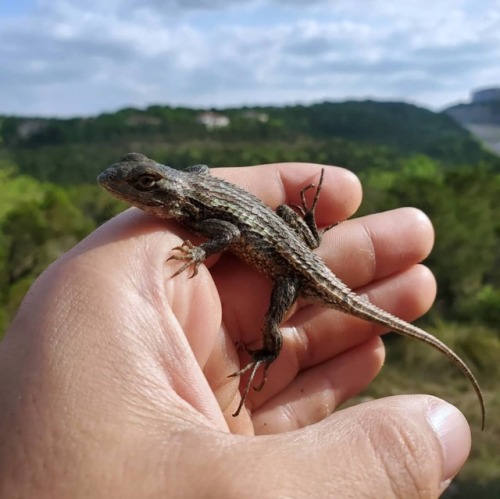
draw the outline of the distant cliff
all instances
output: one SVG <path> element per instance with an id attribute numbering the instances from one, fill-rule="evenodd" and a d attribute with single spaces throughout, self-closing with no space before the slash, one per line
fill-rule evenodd
<path id="1" fill-rule="evenodd" d="M 463 103 L 449 107 L 443 111 L 448 114 L 474 134 L 480 140 L 484 143 L 486 147 L 497 154 L 500 154 L 500 87 L 488 88 L 475 91 L 472 95 L 472 99 L 470 103 Z"/>

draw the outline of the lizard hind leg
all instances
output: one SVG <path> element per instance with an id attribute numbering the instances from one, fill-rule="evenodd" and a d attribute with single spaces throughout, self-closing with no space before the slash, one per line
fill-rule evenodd
<path id="1" fill-rule="evenodd" d="M 287 312 L 296 299 L 299 290 L 300 284 L 296 278 L 287 276 L 281 276 L 276 279 L 271 294 L 270 304 L 265 317 L 265 321 L 263 331 L 263 344 L 261 349 L 251 350 L 243 346 L 251 357 L 251 361 L 244 367 L 240 370 L 230 375 L 229 377 L 235 377 L 250 371 L 250 377 L 242 394 L 240 402 L 237 409 L 233 415 L 235 417 L 240 413 L 256 375 L 257 371 L 262 364 L 264 367 L 262 382 L 253 389 L 260 391 L 265 385 L 267 378 L 267 371 L 269 367 L 278 357 L 282 347 L 282 336 L 279 326 L 283 320 Z"/>
<path id="2" fill-rule="evenodd" d="M 317 186 L 311 183 L 300 190 L 301 205 L 292 204 L 288 205 L 281 205 L 277 207 L 276 213 L 311 249 L 319 248 L 323 234 L 327 231 L 336 226 L 340 222 L 336 222 L 323 228 L 319 229 L 316 222 L 315 211 L 318 203 L 323 182 L 324 172 L 324 167 L 320 174 L 320 178 Z M 310 207 L 306 199 L 305 193 L 313 188 L 316 188 L 312 202 Z"/>

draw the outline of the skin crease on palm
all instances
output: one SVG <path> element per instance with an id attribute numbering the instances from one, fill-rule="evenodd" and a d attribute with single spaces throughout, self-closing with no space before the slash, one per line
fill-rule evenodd
<path id="1" fill-rule="evenodd" d="M 448 404 L 428 395 L 390 397 L 335 412 L 336 407 L 366 387 L 381 369 L 384 357 L 379 328 L 333 310 L 297 303 L 282 326 L 285 348 L 271 368 L 265 389 L 249 394 L 246 409 L 236 418 L 230 417 L 239 401 L 239 380 L 228 377 L 245 359 L 236 342 L 258 347 L 261 321 L 269 299 L 270 282 L 228 254 L 211 257 L 192 280 L 187 272 L 171 279 L 179 262 L 167 261 L 172 248 L 187 238 L 198 240 L 172 222 L 158 220 L 132 208 L 104 225 L 48 268 L 30 289 L 0 348 L 0 497 L 194 497 L 202 494 L 223 497 L 436 497 L 467 459 L 471 437 L 464 416 Z M 433 276 L 420 262 L 431 250 L 434 235 L 429 220 L 418 210 L 406 208 L 343 222 L 326 234 L 318 253 L 344 282 L 386 310 L 411 321 L 430 308 L 436 291 Z M 297 203 L 300 189 L 316 178 L 321 166 L 293 163 L 211 171 L 251 191 L 273 208 L 282 203 Z M 352 216 L 361 201 L 361 187 L 355 176 L 343 169 L 327 167 L 317 217 L 320 226 Z"/>

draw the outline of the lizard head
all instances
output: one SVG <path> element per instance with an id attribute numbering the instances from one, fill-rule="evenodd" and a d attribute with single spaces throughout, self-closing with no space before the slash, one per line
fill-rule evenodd
<path id="1" fill-rule="evenodd" d="M 117 198 L 163 218 L 177 217 L 183 196 L 183 180 L 180 173 L 174 169 L 156 162 L 139 153 L 129 153 L 118 162 L 110 166 L 97 177 L 99 184 Z"/>

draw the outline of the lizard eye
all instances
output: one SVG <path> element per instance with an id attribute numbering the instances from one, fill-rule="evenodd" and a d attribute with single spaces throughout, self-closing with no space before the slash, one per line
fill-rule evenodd
<path id="1" fill-rule="evenodd" d="M 134 186 L 139 190 L 144 191 L 148 191 L 153 189 L 156 185 L 157 180 L 154 176 L 147 174 L 139 176 L 136 180 L 135 179 Z"/>

